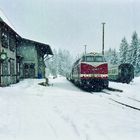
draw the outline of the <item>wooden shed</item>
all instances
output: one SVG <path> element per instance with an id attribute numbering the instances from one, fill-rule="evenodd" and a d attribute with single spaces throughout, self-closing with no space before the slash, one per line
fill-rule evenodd
<path id="1" fill-rule="evenodd" d="M 23 38 L 19 41 L 17 49 L 17 52 L 18 60 L 20 72 L 20 77 L 18 78 L 45 78 L 45 69 L 44 56 L 47 55 L 53 55 L 52 51 L 49 45 L 45 44 L 35 41 Z"/>

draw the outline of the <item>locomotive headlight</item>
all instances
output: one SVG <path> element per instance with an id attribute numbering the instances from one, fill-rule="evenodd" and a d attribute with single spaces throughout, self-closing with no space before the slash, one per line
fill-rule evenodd
<path id="1" fill-rule="evenodd" d="M 86 77 L 86 74 L 83 74 L 83 77 Z"/>
<path id="2" fill-rule="evenodd" d="M 91 75 L 87 74 L 83 74 L 83 77 L 89 77 Z"/>

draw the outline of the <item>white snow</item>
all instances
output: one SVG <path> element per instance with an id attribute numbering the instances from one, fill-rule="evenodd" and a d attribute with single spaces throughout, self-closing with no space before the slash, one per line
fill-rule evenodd
<path id="1" fill-rule="evenodd" d="M 95 92 L 92 94 L 81 90 L 68 81 L 63 77 L 59 77 L 56 79 L 50 79 L 51 83 L 53 83 L 53 86 L 47 87 L 42 86 L 37 84 L 45 80 L 37 79 L 28 79 L 24 80 L 17 84 L 9 86 L 11 87 L 0 88 L 0 140 L 134 140 L 132 139 L 139 140 L 140 138 L 140 111 L 119 104 L 111 100 L 112 99 L 135 106 L 140 108 L 140 102 L 132 99 L 140 100 L 140 92 L 139 94 L 140 86 L 140 78 L 136 78 L 132 83 L 128 84 L 124 84 L 120 83 L 110 82 L 110 87 L 118 88 L 125 90 L 122 93 L 104 90 L 104 92 Z M 112 93 L 110 95 L 104 93 L 106 92 Z"/>

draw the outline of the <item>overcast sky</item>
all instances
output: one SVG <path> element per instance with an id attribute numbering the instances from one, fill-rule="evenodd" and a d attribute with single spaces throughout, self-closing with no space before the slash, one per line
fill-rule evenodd
<path id="1" fill-rule="evenodd" d="M 60 48 L 69 50 L 76 56 L 84 51 L 84 46 L 82 45 L 87 45 L 87 52 L 96 51 L 101 52 L 102 44 L 102 22 L 105 22 L 105 49 L 114 48 L 118 49 L 122 38 L 125 36 L 129 43 L 131 40 L 132 32 L 136 31 L 140 37 L 140 4 L 139 0 L 0 0 L 0 8 L 6 15 L 18 33 L 23 37 L 38 41 L 49 44 L 52 48 Z"/>

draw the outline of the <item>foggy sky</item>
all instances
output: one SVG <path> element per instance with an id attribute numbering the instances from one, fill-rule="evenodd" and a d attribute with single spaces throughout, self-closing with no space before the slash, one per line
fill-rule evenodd
<path id="1" fill-rule="evenodd" d="M 140 36 L 140 4 L 139 0 L 123 0 L 123 2 L 119 0 L 0 0 L 0 7 L 6 15 L 18 33 L 23 37 L 45 43 L 49 44 L 53 48 L 57 48 L 56 49 L 60 48 L 69 50 L 75 56 L 83 52 L 85 43 L 87 46 L 87 52 L 96 51 L 101 52 L 102 44 L 102 22 L 105 22 L 105 51 L 109 48 L 114 48 L 118 49 L 122 38 L 125 36 L 129 43 L 131 40 L 132 32 L 136 31 Z"/>

